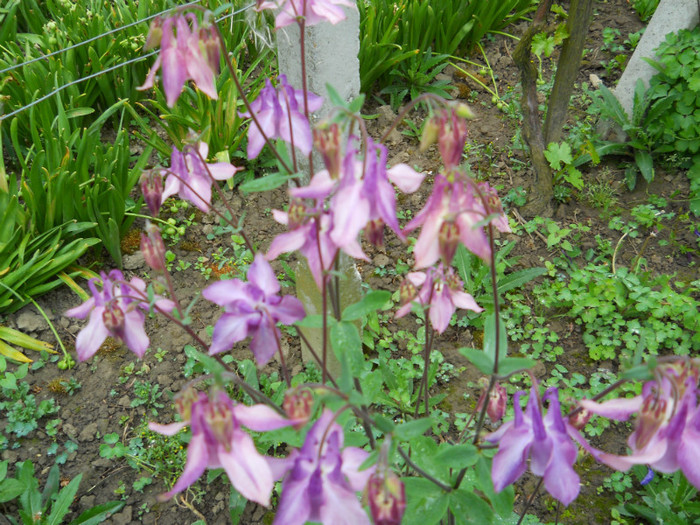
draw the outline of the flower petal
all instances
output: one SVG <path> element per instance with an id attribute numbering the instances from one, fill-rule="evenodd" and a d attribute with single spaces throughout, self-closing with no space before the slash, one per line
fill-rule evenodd
<path id="1" fill-rule="evenodd" d="M 164 500 L 168 499 L 187 488 L 199 478 L 204 472 L 208 465 L 209 455 L 204 435 L 200 433 L 192 436 L 187 451 L 187 460 L 182 474 L 176 483 L 170 491 L 160 496 L 159 499 Z"/>
<path id="2" fill-rule="evenodd" d="M 245 431 L 237 430 L 234 435 L 230 453 L 219 449 L 219 459 L 231 482 L 238 492 L 246 498 L 268 507 L 270 498 L 274 483 L 271 470 L 264 458 L 259 454 L 251 437 Z"/>

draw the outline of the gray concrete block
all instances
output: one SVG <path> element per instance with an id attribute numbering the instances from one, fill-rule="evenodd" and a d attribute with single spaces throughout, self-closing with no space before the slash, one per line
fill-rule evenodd
<path id="1" fill-rule="evenodd" d="M 642 58 L 656 59 L 654 51 L 665 38 L 668 33 L 676 32 L 682 29 L 691 29 L 697 26 L 700 18 L 698 0 L 661 0 L 626 68 L 615 89 L 614 93 L 627 113 L 630 117 L 632 113 L 634 91 L 638 79 L 642 79 L 647 87 L 651 78 L 657 71 Z"/>

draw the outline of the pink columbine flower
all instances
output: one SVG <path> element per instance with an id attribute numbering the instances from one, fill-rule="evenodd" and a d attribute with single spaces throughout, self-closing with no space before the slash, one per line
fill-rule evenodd
<path id="1" fill-rule="evenodd" d="M 397 310 L 395 317 L 400 318 L 410 312 L 413 301 L 417 300 L 423 307 L 429 306 L 429 318 L 433 327 L 439 333 L 443 333 L 447 327 L 456 308 L 468 309 L 477 312 L 483 311 L 471 295 L 465 292 L 463 284 L 452 268 L 444 269 L 442 262 L 435 268 L 431 268 L 426 272 L 412 272 L 407 275 L 406 283 L 402 285 L 402 299 L 403 305 Z"/>
<path id="2" fill-rule="evenodd" d="M 93 296 L 81 305 L 67 311 L 64 315 L 81 319 L 89 316 L 89 322 L 78 334 L 75 345 L 79 361 L 85 361 L 94 355 L 108 336 L 114 337 L 124 342 L 130 350 L 140 358 L 144 355 L 149 345 L 149 339 L 144 328 L 145 314 L 149 309 L 145 282 L 138 278 L 132 278 L 130 282 L 126 282 L 121 271 L 113 269 L 109 274 L 101 273 L 102 289 L 98 290 L 96 285 L 99 279 L 91 279 L 87 284 Z M 154 305 L 162 311 L 171 311 L 176 305 L 170 300 L 157 297 Z"/>
<path id="3" fill-rule="evenodd" d="M 173 147 L 171 158 L 171 165 L 161 197 L 161 202 L 173 195 L 179 194 L 181 198 L 186 199 L 206 214 L 209 210 L 212 192 L 211 188 L 214 180 L 226 180 L 233 177 L 235 173 L 241 169 L 226 162 L 206 163 L 208 152 L 208 144 L 201 142 L 195 145 L 186 145 L 182 152 Z"/>
<path id="4" fill-rule="evenodd" d="M 424 177 L 406 164 L 398 164 L 387 171 L 386 166 L 387 151 L 385 147 L 368 139 L 365 149 L 365 159 L 358 158 L 358 151 L 349 146 L 337 175 L 339 179 L 326 169 L 316 173 L 308 186 L 291 189 L 290 193 L 293 197 L 301 199 L 323 199 L 330 196 L 330 209 L 332 213 L 332 225 L 330 236 L 333 243 L 353 258 L 368 259 L 357 242 L 359 233 L 364 229 L 369 240 L 378 245 L 382 245 L 384 225 L 388 225 L 400 238 L 404 239 L 397 220 L 395 191 L 392 183 L 405 193 L 411 193 L 418 189 Z M 348 143 L 352 144 L 355 138 L 351 137 Z"/>
<path id="5" fill-rule="evenodd" d="M 439 174 L 436 178 L 432 193 L 423 209 L 406 226 L 404 231 L 409 232 L 420 226 L 421 231 L 414 249 L 416 270 L 433 265 L 441 257 L 446 264 L 450 264 L 458 243 L 462 242 L 467 249 L 482 259 L 488 262 L 491 252 L 487 236 L 482 223 L 489 215 L 496 227 L 503 231 L 510 231 L 505 218 L 505 225 L 497 214 L 502 214 L 502 208 L 489 208 L 491 213 L 487 214 L 480 196 L 474 189 L 474 182 L 454 171 L 447 175 Z M 494 200 L 490 190 L 485 197 Z"/>
<path id="6" fill-rule="evenodd" d="M 542 398 L 550 403 L 546 416 L 542 415 L 542 403 L 537 392 L 537 385 L 532 386 L 527 406 L 524 414 L 519 402 L 520 397 L 526 393 L 522 391 L 514 395 L 514 419 L 505 423 L 496 431 L 486 436 L 488 441 L 499 444 L 499 449 L 492 461 L 492 477 L 495 490 L 499 492 L 517 480 L 526 471 L 529 457 L 530 470 L 537 476 L 543 476 L 546 490 L 556 499 L 565 505 L 571 503 L 578 495 L 580 488 L 580 479 L 573 468 L 577 455 L 577 449 L 571 438 L 582 444 L 587 450 L 592 451 L 578 431 L 562 418 L 558 397 L 558 392 L 556 388 L 549 389 Z"/>
<path id="7" fill-rule="evenodd" d="M 293 23 L 297 23 L 303 19 L 306 26 L 315 25 L 325 20 L 332 24 L 336 24 L 346 18 L 341 6 L 355 7 L 355 3 L 348 0 L 257 0 L 256 10 L 270 9 L 279 10 L 275 20 L 276 28 L 284 27 Z"/>
<path id="8" fill-rule="evenodd" d="M 218 64 L 218 56 L 212 56 L 217 48 L 216 44 L 212 45 L 209 41 L 213 38 L 210 32 L 204 31 L 205 41 L 201 41 L 200 29 L 194 12 L 155 20 L 147 41 L 151 48 L 160 43 L 160 54 L 151 68 L 143 85 L 136 89 L 143 90 L 154 87 L 157 70 L 162 69 L 163 85 L 168 107 L 174 106 L 187 80 L 192 79 L 199 89 L 213 99 L 217 98 L 212 65 Z"/>
<path id="9" fill-rule="evenodd" d="M 386 168 L 387 152 L 386 147 L 368 138 L 366 143 L 364 160 L 357 158 L 357 151 L 349 149 L 343 164 L 343 174 L 331 203 L 334 216 L 334 223 L 331 237 L 334 242 L 345 249 L 346 244 L 355 240 L 362 229 L 370 225 L 369 239 L 377 244 L 382 244 L 384 224 L 388 225 L 403 241 L 404 237 L 400 229 L 396 213 L 396 200 L 395 191 L 390 181 L 406 193 L 411 193 L 417 190 L 425 176 L 418 173 L 406 164 L 399 164 L 388 170 Z"/>
<path id="10" fill-rule="evenodd" d="M 259 453 L 252 438 L 243 430 L 242 426 L 258 432 L 274 430 L 294 424 L 294 420 L 286 419 L 266 405 L 247 406 L 233 401 L 223 392 L 219 391 L 210 395 L 201 392 L 178 404 L 182 422 L 163 425 L 155 423 L 148 423 L 151 430 L 167 436 L 175 435 L 186 426 L 190 426 L 192 435 L 187 451 L 187 458 L 183 473 L 170 491 L 162 495 L 160 499 L 167 499 L 184 490 L 197 480 L 208 469 L 224 468 L 235 489 L 249 500 L 268 506 L 274 483 L 273 474 L 264 456 Z"/>
<path id="11" fill-rule="evenodd" d="M 682 470 L 689 482 L 700 489 L 700 409 L 697 402 L 698 369 L 684 361 L 673 365 L 662 365 L 657 368 L 657 380 L 646 382 L 639 397 L 623 399 L 614 399 L 601 403 L 586 400 L 580 401 L 580 405 L 590 412 L 617 420 L 626 420 L 634 413 L 638 413 L 636 430 L 629 436 L 628 445 L 633 453 L 626 456 L 600 453 L 600 461 L 617 470 L 626 471 L 635 464 L 647 464 L 653 469 L 666 473 Z"/>
<path id="12" fill-rule="evenodd" d="M 277 88 L 267 79 L 256 100 L 251 103 L 250 108 L 262 130 L 253 122 L 249 123 L 247 153 L 249 160 L 257 157 L 265 144 L 265 138 L 262 133 L 269 139 L 280 138 L 298 148 L 306 155 L 310 154 L 313 144 L 311 129 L 308 121 L 303 113 L 304 105 L 303 91 L 294 90 L 288 83 L 285 75 L 279 75 Z M 309 92 L 307 96 L 309 111 L 313 112 L 321 108 L 323 102 L 323 98 Z M 239 114 L 243 118 L 251 118 L 251 113 L 246 112 Z"/>
<path id="13" fill-rule="evenodd" d="M 325 525 L 362 525 L 371 523 L 356 494 L 364 489 L 374 469 L 358 470 L 369 455 L 366 451 L 355 447 L 347 447 L 343 449 L 343 428 L 333 421 L 335 415 L 329 410 L 325 410 L 308 432 L 303 447 L 299 450 L 294 450 L 286 459 L 268 458 L 269 463 L 276 479 L 284 477 L 279 505 L 273 525 L 302 525 L 308 521 L 319 522 Z"/>
<path id="14" fill-rule="evenodd" d="M 224 307 L 225 311 L 214 327 L 213 338 L 209 353 L 213 355 L 230 349 L 234 343 L 251 336 L 251 349 L 259 365 L 263 366 L 271 359 L 278 347 L 280 332 L 276 325 L 278 322 L 288 325 L 303 318 L 305 314 L 301 301 L 291 296 L 279 296 L 280 285 L 272 269 L 262 254 L 258 253 L 247 273 L 248 283 L 237 279 L 216 282 L 203 290 L 202 294 L 206 299 Z"/>

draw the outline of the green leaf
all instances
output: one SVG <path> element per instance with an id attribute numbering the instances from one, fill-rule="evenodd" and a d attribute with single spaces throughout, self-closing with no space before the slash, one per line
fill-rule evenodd
<path id="1" fill-rule="evenodd" d="M 83 512 L 79 517 L 72 521 L 71 521 L 69 525 L 96 525 L 102 522 L 108 518 L 113 514 L 120 511 L 125 506 L 126 502 L 122 501 L 112 501 L 94 507 Z"/>
<path id="2" fill-rule="evenodd" d="M 495 312 L 488 315 L 484 323 L 484 353 L 489 356 L 492 361 L 495 361 L 496 351 L 496 340 L 495 336 L 496 332 L 496 321 Z M 498 349 L 499 361 L 505 358 L 507 353 L 507 339 L 505 325 L 501 317 L 499 325 L 499 340 Z"/>
<path id="3" fill-rule="evenodd" d="M 51 508 L 51 512 L 46 521 L 47 525 L 61 525 L 63 518 L 67 513 L 76 495 L 83 475 L 81 473 L 71 480 L 71 482 L 59 492 L 58 496 Z"/>
<path id="4" fill-rule="evenodd" d="M 456 519 L 456 524 L 461 525 L 488 525 L 494 523 L 494 513 L 490 506 L 481 498 L 472 492 L 462 488 L 455 491 L 451 492 L 449 496 L 449 507 Z"/>
<path id="5" fill-rule="evenodd" d="M 342 321 L 352 321 L 360 319 L 372 312 L 382 309 L 391 298 L 391 292 L 382 290 L 376 290 L 368 293 L 358 302 L 350 305 L 346 307 L 342 314 Z"/>
<path id="6" fill-rule="evenodd" d="M 528 358 L 508 357 L 499 361 L 499 375 L 503 376 L 507 376 L 519 371 L 523 371 L 531 368 L 538 364 L 536 360 Z"/>
<path id="7" fill-rule="evenodd" d="M 346 359 L 352 375 L 356 377 L 360 375 L 364 367 L 365 362 L 364 355 L 362 351 L 362 343 L 358 329 L 353 323 L 342 321 L 331 326 L 330 334 L 331 344 L 335 354 L 341 362 L 344 355 Z"/>
<path id="8" fill-rule="evenodd" d="M 452 445 L 448 443 L 444 443 L 440 445 L 439 450 L 434 459 L 436 463 L 455 469 L 459 469 L 472 466 L 477 462 L 479 455 L 475 446 L 471 444 Z"/>
<path id="9" fill-rule="evenodd" d="M 653 180 L 654 176 L 653 160 L 651 155 L 648 151 L 637 150 L 635 153 L 635 161 L 642 175 L 647 182 L 651 182 Z"/>
<path id="10" fill-rule="evenodd" d="M 229 500 L 229 511 L 230 515 L 231 523 L 235 525 L 239 523 L 241 518 L 243 514 L 247 503 L 247 499 L 240 494 L 232 485 L 231 487 L 231 492 Z"/>
<path id="11" fill-rule="evenodd" d="M 544 153 L 544 154 L 550 165 L 553 169 L 558 170 L 562 169 L 565 166 L 570 165 L 573 161 L 573 159 L 570 145 L 564 141 L 561 145 L 554 143 L 550 143 Z"/>
<path id="12" fill-rule="evenodd" d="M 264 192 L 272 190 L 282 186 L 287 183 L 292 179 L 299 177 L 299 174 L 287 175 L 280 173 L 274 173 L 269 175 L 246 182 L 240 185 L 240 190 L 247 193 L 258 192 Z"/>
<path id="13" fill-rule="evenodd" d="M 70 119 L 70 118 L 74 118 L 83 116 L 91 114 L 95 111 L 94 108 L 83 107 L 81 108 L 76 108 L 66 111 L 66 117 Z"/>
<path id="14" fill-rule="evenodd" d="M 9 478 L 3 480 L 0 484 L 0 503 L 5 503 L 14 499 L 21 495 L 25 491 L 26 487 L 25 484 L 18 480 L 13 478 Z"/>
<path id="15" fill-rule="evenodd" d="M 462 347 L 458 351 L 466 358 L 480 371 L 485 375 L 489 375 L 493 373 L 494 365 L 493 359 L 483 351 L 478 349 Z"/>
<path id="16" fill-rule="evenodd" d="M 536 278 L 547 273 L 546 268 L 539 267 L 537 268 L 528 268 L 511 273 L 499 280 L 498 287 L 498 293 L 501 294 L 519 287 Z"/>
<path id="17" fill-rule="evenodd" d="M 402 423 L 402 424 L 395 426 L 393 433 L 395 438 L 400 441 L 406 441 L 418 436 L 422 436 L 426 431 L 432 427 L 433 422 L 432 418 L 428 417 Z"/>
<path id="18" fill-rule="evenodd" d="M 450 499 L 448 494 L 441 490 L 437 485 L 423 478 L 401 478 L 404 483 L 407 504 L 402 523 L 404 525 L 433 525 L 439 523 L 447 511 Z"/>

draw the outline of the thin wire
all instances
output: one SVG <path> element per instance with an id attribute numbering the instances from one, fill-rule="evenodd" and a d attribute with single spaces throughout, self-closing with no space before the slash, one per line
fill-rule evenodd
<path id="1" fill-rule="evenodd" d="M 201 2 L 201 0 L 194 0 L 179 7 L 170 8 L 142 19 L 136 21 L 131 23 L 111 30 L 81 42 L 72 45 L 29 60 L 0 70 L 0 74 L 5 73 L 26 65 L 57 55 L 82 46 L 101 38 L 142 23 L 168 12 L 184 7 Z"/>
<path id="2" fill-rule="evenodd" d="M 24 106 L 23 106 L 8 114 L 0 115 L 0 123 L 6 119 L 14 116 L 48 99 L 54 95 L 67 88 L 74 85 L 128 65 L 142 61 L 158 53 L 157 49 L 147 54 L 139 56 L 116 65 L 84 77 L 75 80 L 61 86 L 41 97 Z M 253 7 L 256 4 L 249 4 L 249 5 L 221 17 L 216 20 L 218 22 L 234 16 Z M 197 2 L 191 2 L 185 5 L 190 5 Z M 0 104 L 0 110 L 3 108 Z"/>

